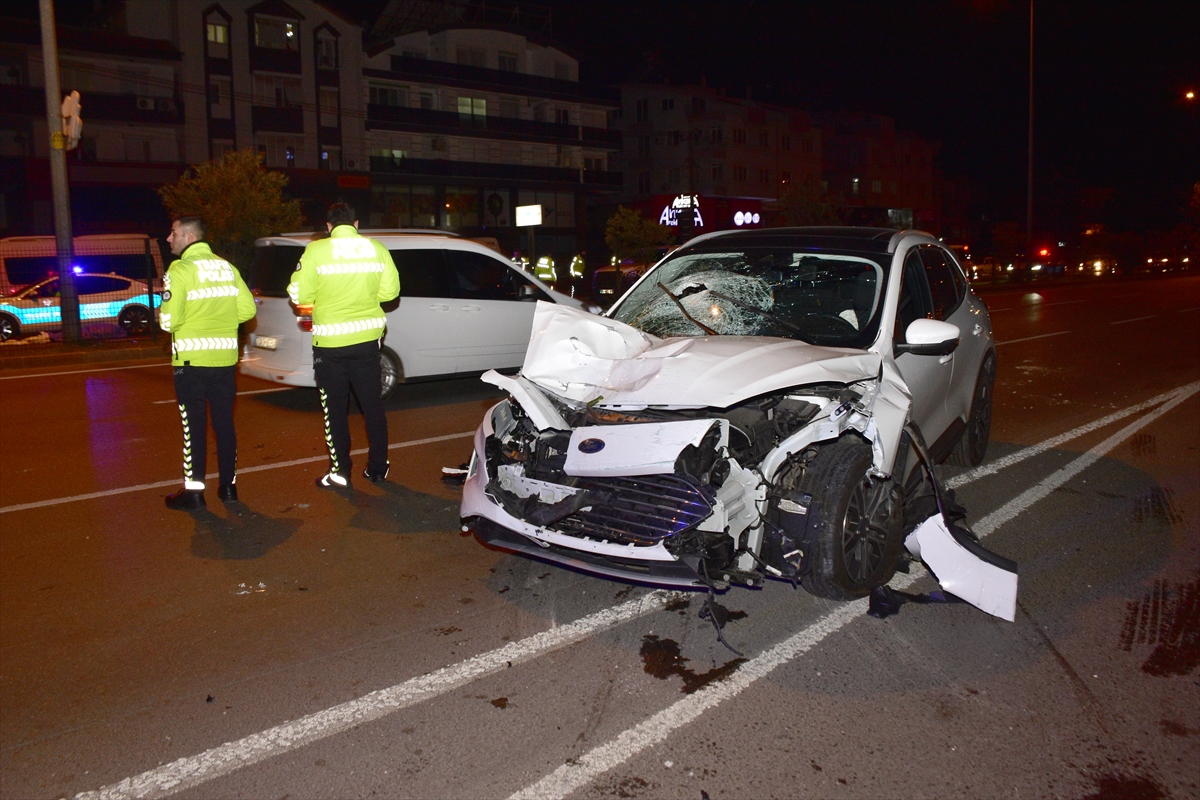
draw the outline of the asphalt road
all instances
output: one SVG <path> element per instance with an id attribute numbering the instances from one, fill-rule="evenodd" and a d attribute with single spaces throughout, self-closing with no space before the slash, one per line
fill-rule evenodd
<path id="1" fill-rule="evenodd" d="M 467 460 L 470 432 L 497 394 L 476 379 L 404 386 L 390 404 L 392 482 L 376 487 L 359 480 L 352 498 L 321 492 L 312 483 L 325 466 L 316 392 L 239 379 L 240 514 L 211 501 L 205 513 L 168 512 L 161 501 L 178 483 L 180 431 L 168 367 L 151 363 L 35 369 L 0 374 L 0 795 L 6 798 L 97 797 L 848 797 L 1198 797 L 1200 780 L 1200 277 L 989 293 L 999 357 L 992 449 L 982 472 L 945 471 L 987 547 L 1021 564 L 1017 621 L 1004 623 L 964 604 L 908 604 L 886 621 L 866 616 L 864 603 L 826 603 L 781 583 L 727 592 L 720 601 L 735 613 L 724 633 L 744 660 L 722 647 L 698 612 L 702 599 L 600 580 L 485 548 L 458 530 L 458 490 L 440 483 L 440 468 Z M 916 593 L 936 586 L 916 569 L 892 584 Z M 360 419 L 354 419 L 355 446 L 366 446 Z"/>

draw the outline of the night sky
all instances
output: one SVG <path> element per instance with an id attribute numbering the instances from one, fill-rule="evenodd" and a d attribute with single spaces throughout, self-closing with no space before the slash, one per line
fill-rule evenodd
<path id="1" fill-rule="evenodd" d="M 600 91 L 632 79 L 696 84 L 701 79 L 743 97 L 748 85 L 754 97 L 807 109 L 871 111 L 894 117 L 898 126 L 941 143 L 938 164 L 946 174 L 968 176 L 976 190 L 975 214 L 988 220 L 1025 222 L 1029 9 L 1028 0 L 863 0 L 702 2 L 606 0 L 540 0 L 552 10 L 553 37 L 581 61 L 581 81 Z M 1034 23 L 1035 161 L 1035 228 L 1049 228 L 1084 196 L 1095 205 L 1095 217 L 1113 230 L 1169 229 L 1180 221 L 1194 182 L 1200 181 L 1200 100 L 1184 101 L 1185 90 L 1200 91 L 1200 2 L 1106 2 L 1102 0 L 1036 0 Z M 326 0 L 361 20 L 385 4 L 385 0 Z M 90 5 L 89 0 L 57 0 L 56 6 Z"/>

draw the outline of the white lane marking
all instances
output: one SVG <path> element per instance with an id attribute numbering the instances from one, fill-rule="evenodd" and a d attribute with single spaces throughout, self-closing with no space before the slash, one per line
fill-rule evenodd
<path id="1" fill-rule="evenodd" d="M 1196 307 L 1193 307 L 1180 310 L 1175 313 L 1185 313 L 1200 310 L 1200 306 Z"/>
<path id="2" fill-rule="evenodd" d="M 337 734 L 445 693 L 516 664 L 531 660 L 652 612 L 661 610 L 676 593 L 656 589 L 644 596 L 587 616 L 569 624 L 558 626 L 458 663 L 338 705 L 213 748 L 195 756 L 183 758 L 94 791 L 78 793 L 74 800 L 124 800 L 158 798 L 191 788 L 269 758 Z"/>
<path id="3" fill-rule="evenodd" d="M 1006 307 L 1008 308 L 994 309 L 988 308 L 989 313 L 995 313 L 1014 310 L 1016 307 Z"/>
<path id="4" fill-rule="evenodd" d="M 737 695 L 778 667 L 805 653 L 830 635 L 861 616 L 868 608 L 869 600 L 865 598 L 841 606 L 809 626 L 742 665 L 724 681 L 706 686 L 603 744 L 559 767 L 538 781 L 510 796 L 510 800 L 546 800 L 563 798 L 650 747 L 664 740 L 676 730 L 696 719 L 706 711 Z M 1119 444 L 1196 393 L 1200 388 L 1194 385 L 1190 390 L 1182 391 L 1158 409 L 1135 421 L 983 519 L 973 529 L 981 539 L 1016 517 L 1056 488 L 1077 475 Z M 897 588 L 907 588 L 926 573 L 922 570 L 920 575 L 912 573 L 893 582 Z"/>
<path id="5" fill-rule="evenodd" d="M 181 485 L 181 478 L 136 485 L 72 496 L 0 507 L 0 514 L 40 508 L 153 489 Z M 272 470 L 324 461 L 328 461 L 328 454 L 282 462 L 242 468 L 237 468 L 238 475 Z M 391 450 L 474 436 L 474 431 L 469 431 L 390 444 L 387 449 Z M 353 456 L 368 453 L 368 448 L 361 448 L 350 451 Z M 205 475 L 206 480 L 218 477 L 218 473 L 212 472 Z"/>
<path id="6" fill-rule="evenodd" d="M 146 364 L 117 367 L 76 370 L 9 376 L 0 376 L 0 380 L 15 380 L 19 379 L 43 377 L 100 372 L 116 371 L 157 367 L 171 367 L 170 361 L 165 363 Z"/>
<path id="7" fill-rule="evenodd" d="M 1055 302 L 1051 303 L 1047 303 L 1041 304 L 1041 307 L 1046 307 L 1062 305 L 1071 304 L 1075 304 L 1085 302 L 1089 302 L 1085 298 L 1084 300 L 1064 301 Z"/>
<path id="8" fill-rule="evenodd" d="M 314 719 L 327 712 L 317 712 L 299 720 L 273 728 L 266 732 L 250 736 L 236 742 L 223 745 L 191 758 L 184 758 L 170 764 L 97 790 L 76 795 L 76 800 L 99 798 L 110 798 L 114 800 L 123 800 L 127 798 L 160 797 L 198 785 L 211 778 L 230 773 L 240 767 L 254 763 L 270 756 L 283 753 L 283 748 L 268 752 L 259 747 L 268 734 L 278 737 L 296 730 L 297 726 L 306 721 Z M 849 621 L 861 615 L 866 608 L 868 601 L 864 599 L 840 607 L 833 612 L 797 634 L 746 664 L 723 683 L 712 685 L 688 698 L 685 703 L 700 695 L 701 699 L 709 697 L 707 693 L 725 686 L 736 686 L 735 680 L 740 681 L 749 676 L 753 676 L 743 688 L 787 660 L 806 651 L 824 638 L 842 627 Z M 1200 390 L 1200 382 L 1196 382 L 1130 408 L 1137 410 L 1168 397 L 1180 401 Z M 333 708 L 341 709 L 377 696 L 382 697 L 403 687 L 410 687 L 409 692 L 421 686 L 415 683 L 424 679 L 418 678 L 388 689 L 381 690 L 358 700 Z M 901 589 L 911 585 L 927 574 L 919 565 L 914 565 L 913 571 L 908 576 L 898 576 L 892 584 Z M 423 678 L 429 678 L 435 675 L 452 675 L 464 665 L 474 663 L 493 654 L 489 653 L 456 665 L 444 668 Z M 760 668 L 765 664 L 769 664 L 769 660 L 762 660 L 773 653 L 786 655 L 787 651 L 795 654 L 771 665 L 764 671 Z M 352 727 L 358 723 L 378 718 L 389 712 L 383 711 L 371 717 L 353 717 L 346 727 Z M 292 739 L 285 748 L 297 747 L 316 740 L 315 738 Z M 392 706 L 390 710 L 398 709 L 435 695 L 427 693 L 418 697 L 414 695 L 412 701 L 405 704 Z M 717 697 L 713 703 L 703 706 L 685 722 L 697 716 L 709 707 L 720 702 L 725 697 Z M 1097 421 L 1106 424 L 1127 414 L 1124 411 Z M 649 723 L 672 711 L 674 706 L 657 715 L 650 721 L 639 726 L 633 730 L 644 729 Z M 222 772 L 208 772 L 215 760 L 221 766 Z M 251 755 L 254 760 L 231 761 L 232 757 L 239 756 Z M 527 793 L 552 778 L 553 774 L 524 792 Z M 669 734 L 673 728 L 660 728 L 663 732 L 657 741 Z M 532 637 L 507 647 L 519 646 L 537 637 Z M 652 593 L 639 601 L 630 601 L 631 603 L 642 602 L 652 597 L 656 593 Z M 629 603 L 608 610 L 612 612 L 617 611 L 629 605 Z M 1083 426 L 1075 431 L 1088 432 L 1090 426 Z M 526 660 L 530 660 L 541 653 L 531 653 Z M 591 618 L 589 617 L 571 624 L 578 625 Z M 176 782 L 166 786 L 165 780 L 175 780 L 179 778 Z M 595 758 L 585 763 L 594 764 L 599 763 Z M 451 689 L 463 684 L 456 683 L 446 689 Z M 622 761 L 615 761 L 612 766 L 618 765 Z M 641 750 L 653 742 L 642 745 Z M 632 756 L 635 752 L 630 752 L 625 758 Z M 530 794 L 527 796 L 543 796 L 536 794 Z M 1159 415 L 1166 412 L 1160 409 Z M 992 526 L 991 530 L 995 529 L 997 524 Z M 524 796 L 520 793 L 513 796 Z M 1126 412 L 1134 413 L 1133 409 Z M 476 676 L 481 677 L 485 672 Z"/>
<path id="9" fill-rule="evenodd" d="M 1173 399 L 1182 393 L 1189 393 L 1200 391 L 1200 380 L 1169 391 L 1142 402 L 1118 411 L 1074 429 L 990 462 L 985 463 L 946 482 L 948 488 L 955 488 L 996 473 L 1029 458 L 1057 447 L 1069 441 L 1105 427 L 1115 422 Z"/>
<path id="10" fill-rule="evenodd" d="M 238 396 L 271 393 L 286 391 L 301 387 L 287 386 L 264 389 L 241 391 L 236 393 Z M 175 404 L 179 401 L 176 399 L 167 399 L 169 400 L 152 401 L 152 404 L 158 405 L 165 404 Z"/>
<path id="11" fill-rule="evenodd" d="M 1047 338 L 1071 333 L 1071 331 L 1061 331 L 1059 332 L 1046 334 L 1022 338 L 1014 340 L 1009 340 L 1002 342 L 997 342 L 995 346 L 1000 346 L 1008 344 L 1028 341 Z"/>
<path id="12" fill-rule="evenodd" d="M 1151 319 L 1156 317 L 1158 315 L 1149 315 L 1141 317 L 1112 322 L 1111 321 L 1110 325 L 1117 325 L 1146 320 Z"/>

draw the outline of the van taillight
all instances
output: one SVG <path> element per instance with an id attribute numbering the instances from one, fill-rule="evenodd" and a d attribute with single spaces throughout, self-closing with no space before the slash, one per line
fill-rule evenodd
<path id="1" fill-rule="evenodd" d="M 297 324 L 300 330 L 307 332 L 312 332 L 312 317 L 306 315 L 297 317 Z"/>

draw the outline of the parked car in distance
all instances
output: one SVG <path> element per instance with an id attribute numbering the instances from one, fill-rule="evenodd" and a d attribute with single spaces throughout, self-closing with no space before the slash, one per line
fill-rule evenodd
<path id="1" fill-rule="evenodd" d="M 147 334 L 154 328 L 154 310 L 162 304 L 159 292 L 148 293 L 146 284 L 121 275 L 80 273 L 73 277 L 79 301 L 81 323 L 115 322 L 130 336 Z M 52 277 L 21 290 L 9 297 L 0 297 L 0 341 L 6 341 L 14 337 L 47 331 L 56 331 L 62 329 L 60 286 L 59 277 Z"/>
<path id="2" fill-rule="evenodd" d="M 989 439 L 995 354 L 989 315 L 949 251 L 928 233 L 875 228 L 798 228 L 722 232 L 697 237 L 656 265 L 601 318 L 539 303 L 526 359 L 516 378 L 488 372 L 482 378 L 511 394 L 487 412 L 476 434 L 460 515 L 483 543 L 595 574 L 646 583 L 690 588 L 756 585 L 766 577 L 793 579 L 818 596 L 843 600 L 862 596 L 892 577 L 905 543 L 905 532 L 918 522 L 925 475 L 918 467 L 917 432 L 932 459 L 976 466 L 983 460 Z"/>
<path id="3" fill-rule="evenodd" d="M 491 369 L 516 369 L 524 359 L 536 302 L 540 300 L 584 311 L 600 309 L 558 293 L 502 256 L 495 248 L 450 233 L 431 230 L 362 230 L 364 234 L 382 243 L 390 252 L 400 274 L 401 295 L 395 306 L 387 305 L 387 326 L 382 349 L 383 397 L 387 397 L 405 380 L 478 373 Z M 311 319 L 298 315 L 287 295 L 287 286 L 306 245 L 325 234 L 291 233 L 258 239 L 254 264 L 244 277 L 257 298 L 258 313 L 239 367 L 244 374 L 288 385 L 313 387 Z"/>

